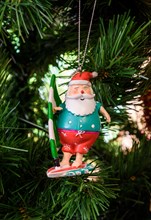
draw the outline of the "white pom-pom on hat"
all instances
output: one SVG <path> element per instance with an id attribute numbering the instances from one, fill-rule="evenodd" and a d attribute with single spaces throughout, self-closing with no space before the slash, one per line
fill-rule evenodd
<path id="1" fill-rule="evenodd" d="M 98 76 L 98 73 L 94 71 L 93 73 L 92 71 L 93 78 L 94 78 Z"/>

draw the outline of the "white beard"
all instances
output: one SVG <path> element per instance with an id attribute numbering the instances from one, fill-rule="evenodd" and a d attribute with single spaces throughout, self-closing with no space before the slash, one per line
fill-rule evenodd
<path id="1" fill-rule="evenodd" d="M 95 94 L 91 95 L 85 94 L 80 95 L 82 94 L 74 96 L 66 96 L 66 100 L 65 103 L 67 110 L 76 115 L 78 115 L 83 116 L 88 115 L 93 113 L 95 109 L 96 103 L 94 99 Z"/>

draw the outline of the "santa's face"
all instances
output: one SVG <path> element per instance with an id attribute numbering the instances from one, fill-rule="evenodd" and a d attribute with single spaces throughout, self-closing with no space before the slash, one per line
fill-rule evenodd
<path id="1" fill-rule="evenodd" d="M 83 116 L 85 115 L 92 114 L 95 108 L 96 104 L 95 100 L 94 99 L 95 94 L 94 94 L 91 86 L 89 85 L 78 84 L 74 85 L 70 85 L 67 92 L 66 99 L 66 108 L 71 112 L 74 114 Z"/>

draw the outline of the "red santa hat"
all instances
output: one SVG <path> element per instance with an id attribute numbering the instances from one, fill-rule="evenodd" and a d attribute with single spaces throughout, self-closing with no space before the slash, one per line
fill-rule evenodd
<path id="1" fill-rule="evenodd" d="M 70 83 L 69 81 L 69 86 L 72 85 L 78 84 L 82 84 L 91 85 L 90 79 L 94 78 L 98 76 L 98 73 L 96 72 L 76 72 L 71 79 Z"/>

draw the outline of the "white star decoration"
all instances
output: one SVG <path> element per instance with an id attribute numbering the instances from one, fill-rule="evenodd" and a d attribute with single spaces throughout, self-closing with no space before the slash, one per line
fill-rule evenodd
<path id="1" fill-rule="evenodd" d="M 64 132 L 60 132 L 65 136 L 66 136 L 68 135 Z"/>

